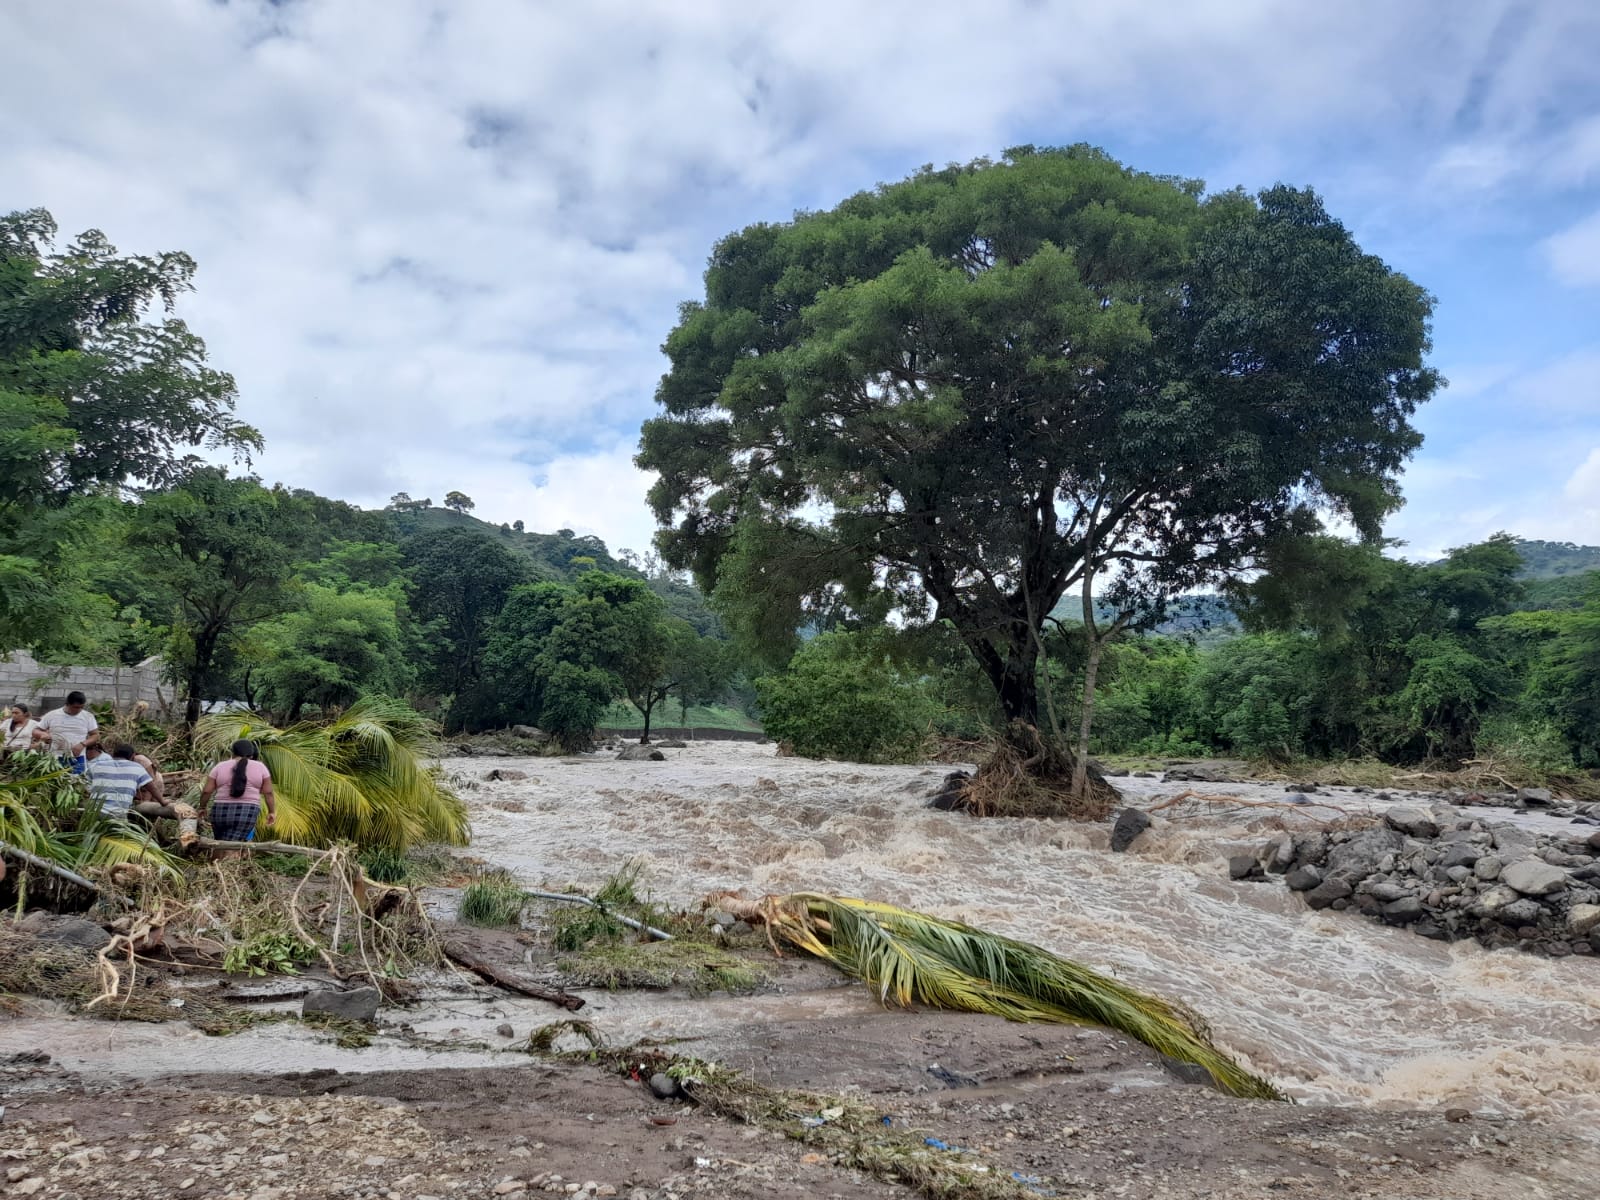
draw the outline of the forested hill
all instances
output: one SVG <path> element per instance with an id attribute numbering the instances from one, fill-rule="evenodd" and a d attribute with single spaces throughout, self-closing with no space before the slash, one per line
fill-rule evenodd
<path id="1" fill-rule="evenodd" d="M 483 521 L 467 513 L 435 507 L 386 512 L 402 542 L 424 535 L 450 529 L 467 530 L 489 537 L 530 561 L 537 580 L 568 581 L 591 569 L 644 578 L 666 603 L 670 614 L 688 620 L 702 636 L 719 631 L 719 623 L 697 588 L 658 571 L 649 571 L 631 551 L 623 550 L 621 559 L 614 557 L 601 537 L 577 534 L 567 529 L 543 533 Z"/>
<path id="2" fill-rule="evenodd" d="M 1573 543 L 1518 539 L 1515 546 L 1524 563 L 1521 578 L 1537 580 L 1571 576 L 1600 569 L 1600 546 L 1577 545 Z"/>
<path id="3" fill-rule="evenodd" d="M 1520 610 L 1575 609 L 1581 607 L 1584 597 L 1593 590 L 1600 567 L 1600 546 L 1577 545 L 1572 543 L 1519 539 L 1514 544 L 1524 563 L 1517 577 L 1526 582 Z M 1173 600 L 1163 620 L 1152 631 L 1164 635 L 1185 637 L 1203 646 L 1238 634 L 1240 625 L 1224 597 L 1213 593 L 1198 593 Z M 1079 600 L 1064 597 L 1053 614 L 1069 622 L 1079 619 Z M 1098 617 L 1109 622 L 1115 615 L 1107 605 L 1098 605 Z"/>

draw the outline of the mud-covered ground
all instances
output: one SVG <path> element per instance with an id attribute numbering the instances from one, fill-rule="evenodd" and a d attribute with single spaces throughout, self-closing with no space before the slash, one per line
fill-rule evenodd
<path id="1" fill-rule="evenodd" d="M 14 1058 L 0 1068 L 7 1097 L 0 1133 L 5 1196 L 287 1200 L 292 1197 L 423 1198 L 572 1194 L 635 1197 L 896 1197 L 911 1190 L 837 1165 L 795 1137 L 811 1130 L 797 1111 L 785 1130 L 751 1128 L 682 1102 L 657 1100 L 643 1084 L 597 1065 L 501 1052 L 502 1066 L 363 1071 L 208 1072 L 122 1080 Z M 1573 1131 L 1446 1110 L 1401 1112 L 1235 1100 L 1176 1077 L 1148 1048 L 1102 1030 L 1012 1025 L 966 1014 L 889 1012 L 853 1005 L 842 1015 L 751 1021 L 671 1049 L 727 1064 L 776 1087 L 853 1097 L 887 1120 L 885 1128 L 942 1143 L 925 1154 L 958 1158 L 1016 1186 L 1012 1194 L 1143 1198 L 1370 1197 L 1455 1200 L 1589 1196 L 1600 1173 L 1600 1147 Z M 808 990 L 835 986 L 819 972 L 798 972 L 781 985 L 798 1009 Z"/>
<path id="2" fill-rule="evenodd" d="M 1380 1197 L 1396 1200 L 1574 1200 L 1596 1196 L 1600 1143 L 1589 1117 L 1596 1088 L 1593 962 L 1559 963 L 1435 944 L 1343 914 L 1309 913 L 1295 897 L 1229 881 L 1222 860 L 1230 838 L 1257 836 L 1242 817 L 1164 824 L 1129 854 L 1111 855 L 1103 828 L 974 821 L 921 808 L 937 768 L 865 768 L 773 758 L 770 747 L 693 747 L 661 763 L 505 760 L 522 777 L 485 781 L 486 764 L 452 765 L 474 810 L 476 855 L 514 867 L 528 884 L 573 882 L 591 889 L 629 860 L 645 861 L 645 884 L 674 906 L 721 886 L 771 892 L 811 886 L 890 899 L 1040 942 L 1185 1002 L 1210 1019 L 1221 1043 L 1307 1103 L 1238 1101 L 1179 1077 L 1146 1047 L 1100 1029 L 1023 1026 L 958 1013 L 883 1011 L 861 987 L 820 964 L 773 960 L 756 938 L 744 950 L 765 980 L 751 996 L 647 990 L 585 992 L 587 1016 L 614 1047 L 652 1038 L 674 1053 L 726 1064 L 767 1085 L 853 1100 L 894 1140 L 933 1161 L 962 1164 L 976 1188 L 959 1195 L 1161 1198 Z M 780 1111 L 760 1128 L 652 1095 L 645 1083 L 593 1062 L 532 1056 L 521 1049 L 531 1029 L 569 1014 L 486 986 L 462 984 L 412 1008 L 383 1008 L 372 1046 L 345 1050 L 297 1025 L 268 1025 L 216 1040 L 175 1025 L 134 1026 L 66 1016 L 40 1002 L 0 1011 L 0 1197 L 243 1200 L 338 1196 L 374 1200 L 510 1196 L 911 1197 L 912 1188 L 835 1162 L 818 1111 Z M 509 971 L 564 982 L 526 935 L 473 934 Z M 1140 780 L 1136 803 L 1160 804 L 1159 784 Z"/>

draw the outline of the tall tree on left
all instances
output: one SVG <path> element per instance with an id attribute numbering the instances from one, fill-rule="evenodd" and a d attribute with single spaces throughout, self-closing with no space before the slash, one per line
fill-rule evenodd
<path id="1" fill-rule="evenodd" d="M 99 231 L 85 232 L 60 251 L 55 248 L 57 226 L 48 212 L 38 209 L 0 216 L 0 652 L 24 646 L 41 653 L 83 648 L 89 603 L 81 576 L 85 556 L 77 548 L 92 535 L 106 497 L 134 482 L 157 488 L 172 485 L 197 464 L 199 448 L 245 456 L 262 445 L 259 433 L 233 416 L 236 389 L 232 377 L 206 365 L 205 344 L 171 313 L 179 295 L 191 288 L 196 264 L 182 252 L 122 257 Z M 161 319 L 148 319 L 159 305 Z"/>
<path id="2" fill-rule="evenodd" d="M 185 688 L 185 721 L 192 726 L 198 720 L 203 700 L 220 696 L 239 640 L 256 626 L 290 608 L 291 568 L 298 556 L 305 524 L 291 496 L 265 488 L 253 477 L 229 478 L 221 468 L 197 468 L 173 488 L 148 494 L 132 512 L 128 542 L 140 554 L 148 581 L 165 591 L 170 607 L 164 647 L 170 673 Z"/>

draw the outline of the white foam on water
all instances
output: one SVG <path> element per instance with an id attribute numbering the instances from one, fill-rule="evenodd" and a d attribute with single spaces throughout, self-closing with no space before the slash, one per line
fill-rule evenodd
<path id="1" fill-rule="evenodd" d="M 1348 914 L 1313 912 L 1279 883 L 1231 883 L 1222 865 L 1230 839 L 1245 838 L 1254 814 L 1186 820 L 1152 832 L 1125 855 L 1108 852 L 1105 829 L 1052 821 L 968 818 L 922 807 L 946 768 L 870 767 L 776 757 L 770 748 L 744 743 L 700 743 L 659 763 L 517 761 L 534 779 L 484 784 L 465 793 L 473 810 L 475 852 L 535 883 L 593 885 L 633 858 L 644 860 L 647 882 L 663 902 L 690 907 L 709 891 L 727 888 L 757 893 L 817 890 L 869 897 L 961 920 L 1038 944 L 1190 1006 L 1205 1018 L 1223 1047 L 1300 1099 L 1400 1105 L 1460 1104 L 1480 1111 L 1564 1118 L 1600 1125 L 1600 962 L 1577 957 L 1561 960 L 1431 941 Z M 1188 789 L 1240 795 L 1249 787 L 1138 782 L 1131 789 L 1146 800 Z M 1329 792 L 1328 801 L 1348 808 L 1373 807 L 1372 797 Z M 447 764 L 463 780 L 482 776 L 482 764 Z M 494 803 L 523 800 L 526 812 L 507 812 Z"/>

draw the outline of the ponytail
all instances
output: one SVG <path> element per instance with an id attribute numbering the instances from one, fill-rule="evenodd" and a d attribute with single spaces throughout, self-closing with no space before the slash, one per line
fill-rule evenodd
<path id="1" fill-rule="evenodd" d="M 236 799 L 243 796 L 248 783 L 249 774 L 248 769 L 249 761 L 256 757 L 257 749 L 256 744 L 247 739 L 239 739 L 232 744 L 231 751 L 235 757 L 229 791 L 230 798 Z"/>

